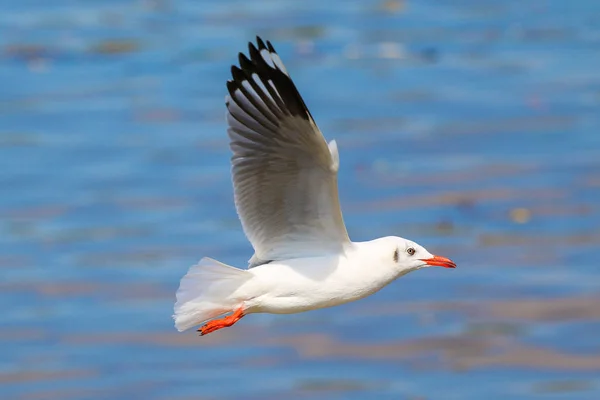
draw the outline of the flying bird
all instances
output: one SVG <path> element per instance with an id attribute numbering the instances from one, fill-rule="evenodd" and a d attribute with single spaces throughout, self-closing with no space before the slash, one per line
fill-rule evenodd
<path id="1" fill-rule="evenodd" d="M 257 44 L 249 43 L 249 56 L 239 53 L 239 66 L 231 66 L 232 79 L 227 82 L 228 95 L 226 99 L 228 132 L 232 154 L 231 162 L 235 204 L 243 229 L 255 252 L 249 261 L 248 269 L 240 269 L 205 257 L 181 279 L 173 316 L 177 330 L 182 331 L 203 324 L 198 330 L 203 335 L 231 326 L 246 315 L 253 313 L 290 314 L 339 305 L 369 296 L 405 274 L 428 266 L 457 267 L 450 259 L 432 254 L 415 242 L 400 237 L 388 236 L 365 242 L 351 242 L 343 220 L 338 197 L 337 176 L 339 165 L 338 149 L 335 140 L 327 143 L 272 44 L 257 37 Z"/>

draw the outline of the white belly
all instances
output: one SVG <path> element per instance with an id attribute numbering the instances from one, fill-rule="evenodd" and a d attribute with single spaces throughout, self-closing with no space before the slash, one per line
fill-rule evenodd
<path id="1" fill-rule="evenodd" d="M 253 293 L 245 303 L 246 313 L 259 312 L 282 314 L 295 313 L 339 305 L 365 297 L 375 292 L 393 280 L 394 276 L 380 276 L 376 273 L 369 273 L 368 267 L 350 262 L 343 256 L 337 256 L 320 257 L 279 261 L 259 266 L 249 270 L 254 273 L 255 278 L 249 281 L 247 289 Z"/>

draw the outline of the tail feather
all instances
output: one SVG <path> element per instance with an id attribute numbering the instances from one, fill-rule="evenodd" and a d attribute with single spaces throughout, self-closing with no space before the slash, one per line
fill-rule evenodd
<path id="1" fill-rule="evenodd" d="M 177 301 L 174 307 L 174 317 L 176 329 L 181 332 L 217 316 L 231 311 L 240 304 L 240 298 L 234 294 L 244 283 L 252 277 L 252 273 L 246 270 L 242 270 L 225 264 L 210 258 L 203 258 L 199 263 L 191 267 L 187 273 L 182 279 L 176 295 Z"/>

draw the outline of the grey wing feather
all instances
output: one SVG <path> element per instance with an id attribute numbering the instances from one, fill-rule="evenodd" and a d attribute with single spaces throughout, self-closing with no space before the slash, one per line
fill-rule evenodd
<path id="1" fill-rule="evenodd" d="M 239 57 L 240 67 L 232 66 L 232 80 L 227 82 L 229 95 L 226 101 L 228 111 L 227 118 L 232 155 L 232 168 L 235 202 L 245 233 L 255 249 L 255 254 L 250 261 L 250 267 L 272 260 L 320 255 L 328 252 L 339 251 L 344 244 L 349 241 L 339 204 L 337 185 L 337 173 L 339 162 L 337 147 L 334 140 L 328 145 L 272 45 L 257 38 L 257 45 L 249 44 L 249 58 L 240 53 Z"/>

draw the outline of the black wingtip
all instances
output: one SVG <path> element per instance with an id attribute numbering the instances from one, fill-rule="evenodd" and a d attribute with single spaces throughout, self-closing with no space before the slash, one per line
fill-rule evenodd
<path id="1" fill-rule="evenodd" d="M 232 66 L 231 71 L 232 76 L 234 80 L 240 82 L 247 78 L 246 77 L 244 73 L 240 68 L 236 66 Z"/>
<path id="2" fill-rule="evenodd" d="M 251 70 L 252 68 L 252 63 L 245 54 L 241 53 L 239 53 L 238 60 L 239 60 L 239 64 L 242 70 Z"/>
<path id="3" fill-rule="evenodd" d="M 226 86 L 229 93 L 232 96 L 238 88 L 236 83 L 233 81 L 227 81 Z"/>
<path id="4" fill-rule="evenodd" d="M 266 49 L 265 43 L 264 42 L 260 36 L 256 36 L 257 45 L 259 50 Z"/>
<path id="5" fill-rule="evenodd" d="M 257 48 L 254 43 L 250 42 L 249 43 L 248 45 L 249 53 L 251 56 L 252 59 L 252 55 L 254 51 L 254 53 L 258 53 L 258 52 Z"/>
<path id="6" fill-rule="evenodd" d="M 259 51 L 252 42 L 249 45 L 249 53 L 250 59 L 254 62 L 259 59 L 263 59 L 262 58 L 259 53 Z"/>
<path id="7" fill-rule="evenodd" d="M 272 121 L 271 117 L 279 118 L 285 115 L 298 116 L 308 121 L 313 118 L 288 73 L 279 68 L 281 61 L 269 60 L 268 54 L 261 54 L 263 49 L 272 54 L 277 54 L 274 47 L 270 41 L 265 41 L 257 34 L 256 43 L 248 42 L 248 54 L 238 53 L 239 66 L 232 66 L 231 72 L 233 79 L 226 84 L 233 101 L 237 103 L 234 95 L 238 88 L 249 101 L 258 100 L 247 93 L 247 86 L 250 85 L 263 103 L 275 110 L 270 113 L 266 112 L 262 113 L 267 125 L 278 125 L 278 121 Z M 260 112 L 262 105 L 253 103 L 254 107 Z M 252 111 L 245 113 L 253 116 Z M 242 85 L 246 80 L 249 85 Z"/>

